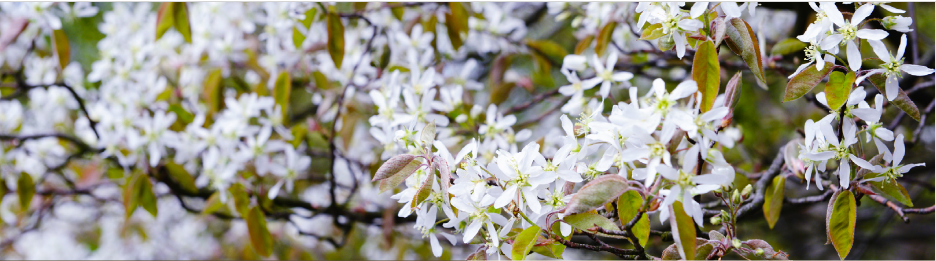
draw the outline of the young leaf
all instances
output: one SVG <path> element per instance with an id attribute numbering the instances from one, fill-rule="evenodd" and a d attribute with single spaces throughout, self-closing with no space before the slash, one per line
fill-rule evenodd
<path id="1" fill-rule="evenodd" d="M 511 256 L 513 260 L 524 260 L 528 253 L 531 251 L 537 240 L 536 240 L 540 234 L 540 227 L 534 225 L 524 230 L 519 234 L 517 236 L 513 244 Z"/>
<path id="2" fill-rule="evenodd" d="M 595 48 L 595 53 L 600 56 L 604 55 L 605 51 L 612 40 L 611 36 L 617 24 L 616 22 L 609 22 L 600 30 L 596 40 L 597 40 Z"/>
<path id="3" fill-rule="evenodd" d="M 724 106 L 729 107 L 727 108 L 733 109 L 740 99 L 741 94 L 742 84 L 741 80 L 742 72 L 738 71 L 728 82 L 726 85 L 725 98 L 725 102 Z"/>
<path id="4" fill-rule="evenodd" d="M 406 154 L 402 154 L 393 157 L 389 159 L 382 165 L 378 168 L 372 181 L 382 180 L 390 177 L 409 167 L 411 167 L 413 171 L 416 169 L 411 166 L 412 161 L 413 163 L 416 157 L 414 155 Z M 417 167 L 419 162 L 415 162 L 418 164 L 415 164 Z"/>
<path id="5" fill-rule="evenodd" d="M 422 130 L 420 136 L 421 141 L 427 146 L 431 146 L 435 139 L 436 133 L 436 126 L 434 122 L 429 122 Z"/>
<path id="6" fill-rule="evenodd" d="M 435 174 L 433 173 L 435 170 L 430 168 L 430 171 L 428 177 L 418 189 L 414 198 L 411 203 L 411 207 L 415 208 L 419 203 L 421 203 L 429 197 L 432 191 L 433 184 L 435 181 Z"/>
<path id="7" fill-rule="evenodd" d="M 137 193 L 137 200 L 138 204 L 144 208 L 148 212 L 155 217 L 157 216 L 157 200 L 154 193 L 152 189 L 152 185 L 148 177 L 144 174 L 136 178 L 135 193 Z"/>
<path id="8" fill-rule="evenodd" d="M 273 248 L 273 238 L 268 230 L 264 214 L 263 213 L 258 206 L 257 206 L 250 209 L 246 218 L 251 244 L 256 252 L 260 255 L 265 257 L 271 255 Z"/>
<path id="9" fill-rule="evenodd" d="M 574 50 L 574 54 L 580 55 L 581 54 L 590 46 L 595 37 L 594 35 L 588 35 L 577 43 Z"/>
<path id="10" fill-rule="evenodd" d="M 887 197 L 892 199 L 905 205 L 909 207 L 913 207 L 913 204 L 908 193 L 905 188 L 896 181 L 896 179 L 888 179 L 883 181 L 873 181 L 869 182 L 872 186 L 873 189 Z"/>
<path id="11" fill-rule="evenodd" d="M 711 41 L 705 41 L 700 46 L 695 54 L 692 65 L 692 79 L 697 83 L 702 95 L 701 111 L 705 112 L 711 109 L 717 95 L 718 95 L 720 86 L 720 67 L 717 52 L 714 45 Z"/>
<path id="12" fill-rule="evenodd" d="M 892 103 L 905 112 L 909 116 L 919 122 L 921 119 L 920 112 L 917 106 L 908 96 L 902 89 L 898 89 L 899 92 L 897 97 L 893 100 L 889 102 Z M 869 77 L 868 78 L 875 87 L 882 93 L 886 93 L 885 88 L 886 78 L 881 74 L 876 74 Z"/>
<path id="13" fill-rule="evenodd" d="M 123 203 L 125 210 L 125 218 L 129 218 L 131 216 L 138 206 L 139 197 L 139 193 L 137 193 L 137 180 L 141 175 L 137 173 L 134 173 L 127 178 L 122 195 Z"/>
<path id="14" fill-rule="evenodd" d="M 198 192 L 198 188 L 195 184 L 194 178 L 180 165 L 172 161 L 168 161 L 165 165 L 168 174 L 170 179 L 175 183 L 179 185 L 185 191 L 193 193 Z"/>
<path id="15" fill-rule="evenodd" d="M 786 87 L 783 102 L 786 102 L 798 99 L 810 91 L 824 78 L 832 71 L 834 64 L 826 62 L 821 71 L 817 70 L 815 66 L 810 66 L 794 76 L 788 83 Z"/>
<path id="16" fill-rule="evenodd" d="M 589 182 L 580 189 L 571 199 L 564 213 L 567 215 L 578 213 L 583 213 L 599 207 L 618 198 L 621 194 L 625 192 L 629 187 L 625 178 L 618 175 L 604 175 Z"/>
<path id="17" fill-rule="evenodd" d="M 777 175 L 772 181 L 770 185 L 766 188 L 763 209 L 764 214 L 771 229 L 773 228 L 779 217 L 783 202 L 784 194 L 785 178 L 781 175 Z"/>
<path id="18" fill-rule="evenodd" d="M 772 47 L 771 52 L 772 55 L 785 55 L 801 51 L 802 50 L 807 47 L 807 43 L 806 43 L 794 38 L 788 38 L 779 42 Z"/>
<path id="19" fill-rule="evenodd" d="M 615 223 L 615 222 L 593 211 L 582 213 L 565 216 L 563 220 L 574 228 L 585 231 L 592 229 L 597 225 L 597 226 L 607 230 L 616 231 L 620 231 L 619 227 Z M 597 233 L 606 237 L 619 238 L 624 239 L 624 237 L 613 235 L 609 235 L 601 233 Z"/>
<path id="20" fill-rule="evenodd" d="M 250 202 L 250 199 L 246 189 L 241 183 L 235 183 L 230 186 L 228 190 L 232 194 L 234 201 L 235 209 L 242 217 L 246 217 L 248 214 Z"/>
<path id="21" fill-rule="evenodd" d="M 222 191 L 216 191 L 206 200 L 204 205 L 205 205 L 201 213 L 203 215 L 214 213 L 216 211 L 220 210 L 224 205 L 224 204 L 220 199 L 220 193 L 225 193 Z"/>
<path id="22" fill-rule="evenodd" d="M 568 53 L 563 47 L 554 42 L 550 40 L 527 40 L 526 43 L 528 47 L 548 58 L 552 61 L 561 64 L 563 59 Z"/>
<path id="23" fill-rule="evenodd" d="M 181 33 L 184 39 L 188 43 L 192 43 L 191 34 L 191 28 L 189 23 L 187 7 L 187 3 L 183 2 L 173 2 L 174 8 L 173 7 L 174 24 L 173 26 Z"/>
<path id="24" fill-rule="evenodd" d="M 670 206 L 670 216 L 669 218 L 671 227 L 673 230 L 673 237 L 682 258 L 687 259 L 686 257 L 695 257 L 696 241 L 696 237 L 695 224 L 692 217 L 689 216 L 685 213 L 681 202 L 677 201 Z"/>
<path id="25" fill-rule="evenodd" d="M 619 197 L 617 203 L 617 208 L 618 216 L 622 226 L 626 226 L 639 212 L 640 207 L 643 205 L 644 201 L 643 197 L 635 190 L 628 190 Z M 635 235 L 638 240 L 638 244 L 645 247 L 650 234 L 650 226 L 649 219 L 645 213 L 641 213 L 641 216 L 637 223 L 631 228 L 631 232 Z"/>
<path id="26" fill-rule="evenodd" d="M 711 27 L 712 37 L 715 42 L 715 47 L 718 47 L 723 40 L 724 40 L 727 29 L 726 23 L 723 17 L 716 17 L 711 23 Z"/>
<path id="27" fill-rule="evenodd" d="M 20 208 L 24 211 L 28 209 L 33 197 L 34 197 L 36 191 L 34 182 L 30 174 L 25 173 L 21 173 L 19 178 L 17 181 L 17 193 L 19 198 Z"/>
<path id="28" fill-rule="evenodd" d="M 414 160 L 407 164 L 404 168 L 397 172 L 397 174 L 393 174 L 387 178 L 381 180 L 379 187 L 380 192 L 378 193 L 383 193 L 396 187 L 404 181 L 418 169 L 421 164 L 421 162 Z"/>
<path id="29" fill-rule="evenodd" d="M 159 40 L 166 31 L 173 26 L 174 15 L 172 15 L 174 6 L 171 2 L 165 2 L 160 5 L 157 13 L 156 30 L 156 39 Z"/>
<path id="30" fill-rule="evenodd" d="M 830 73 L 828 81 L 825 88 L 825 92 L 827 103 L 831 109 L 836 111 L 844 105 L 848 98 L 856 77 L 854 72 L 850 71 L 847 75 L 838 71 L 834 71 Z"/>
<path id="31" fill-rule="evenodd" d="M 210 119 L 212 115 L 221 110 L 224 102 L 222 80 L 221 82 L 222 73 L 220 69 L 216 69 L 209 72 L 204 81 L 204 99 L 205 99 L 208 111 L 208 118 Z"/>
<path id="32" fill-rule="evenodd" d="M 289 101 L 291 93 L 292 87 L 292 83 L 290 75 L 288 71 L 283 71 L 277 78 L 275 83 L 274 90 L 274 98 L 277 105 L 279 104 L 284 116 L 288 111 Z"/>
<path id="33" fill-rule="evenodd" d="M 70 60 L 70 49 L 69 42 L 65 34 L 64 30 L 61 29 L 53 31 L 52 40 L 56 56 L 59 62 L 60 69 L 64 69 L 68 64 Z"/>
<path id="34" fill-rule="evenodd" d="M 663 27 L 662 23 L 657 23 L 659 24 L 653 24 L 644 29 L 640 37 L 640 40 L 653 40 L 661 37 L 665 35 L 663 32 Z"/>
<path id="35" fill-rule="evenodd" d="M 310 27 L 313 21 L 316 14 L 317 10 L 316 8 L 311 8 L 305 12 L 305 18 L 298 24 L 293 28 L 292 40 L 294 45 L 297 50 L 301 50 L 303 43 L 307 37 L 299 28 L 299 26 L 303 26 L 303 27 L 307 32 Z"/>
<path id="36" fill-rule="evenodd" d="M 328 35 L 327 48 L 331 58 L 333 61 L 336 68 L 341 68 L 342 61 L 344 57 L 345 40 L 344 37 L 345 30 L 340 17 L 335 12 L 329 12 L 327 20 L 327 31 Z"/>
<path id="37" fill-rule="evenodd" d="M 731 18 L 727 23 L 727 28 L 726 32 L 729 40 L 737 48 L 732 48 L 732 51 L 741 56 L 757 79 L 758 85 L 765 89 L 767 88 L 760 48 L 755 34 L 748 24 L 743 20 L 739 18 Z"/>
<path id="38" fill-rule="evenodd" d="M 834 199 L 832 206 L 831 214 L 828 220 L 828 234 L 833 244 L 841 259 L 844 259 L 850 251 L 853 244 L 856 218 L 856 202 L 852 193 L 847 190 L 842 190 Z"/>

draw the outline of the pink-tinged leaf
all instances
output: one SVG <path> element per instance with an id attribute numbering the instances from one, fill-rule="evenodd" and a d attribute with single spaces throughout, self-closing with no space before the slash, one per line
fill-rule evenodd
<path id="1" fill-rule="evenodd" d="M 616 199 L 629 188 L 626 179 L 618 175 L 604 175 L 593 180 L 582 187 L 572 198 L 567 206 L 565 213 L 567 215 L 578 213 L 583 213 L 599 207 Z"/>
<path id="2" fill-rule="evenodd" d="M 247 225 L 251 243 L 256 253 L 264 257 L 272 255 L 273 245 L 273 239 L 267 227 L 265 217 L 259 206 L 257 206 L 250 209 L 246 218 L 245 218 Z"/>
<path id="3" fill-rule="evenodd" d="M 416 156 L 408 154 L 403 154 L 392 157 L 388 160 L 382 165 L 378 168 L 372 181 L 382 180 L 390 177 L 398 173 L 408 167 L 415 160 Z M 415 171 L 415 167 L 411 170 Z"/>
<path id="4" fill-rule="evenodd" d="M 514 241 L 511 253 L 512 260 L 524 260 L 532 249 L 536 242 L 541 230 L 538 226 L 534 225 L 520 232 Z"/>
<path id="5" fill-rule="evenodd" d="M 736 17 L 727 21 L 726 32 L 729 42 L 729 46 L 736 54 L 740 55 L 756 77 L 758 85 L 765 89 L 767 88 L 760 48 L 757 37 L 749 25 L 743 20 Z"/>
<path id="6" fill-rule="evenodd" d="M 600 30 L 598 35 L 596 39 L 595 53 L 600 56 L 604 55 L 604 54 L 612 40 L 611 36 L 617 24 L 616 22 L 609 22 Z"/>
<path id="7" fill-rule="evenodd" d="M 739 71 L 727 82 L 725 94 L 726 95 L 725 102 L 724 106 L 729 108 L 733 110 L 733 109 L 740 99 L 741 94 L 742 84 L 741 79 L 742 73 L 743 72 Z"/>
<path id="8" fill-rule="evenodd" d="M 786 102 L 798 99 L 813 89 L 824 78 L 832 71 L 834 64 L 826 61 L 821 71 L 817 70 L 815 66 L 810 66 L 794 76 L 788 83 L 786 87 L 783 102 Z"/>

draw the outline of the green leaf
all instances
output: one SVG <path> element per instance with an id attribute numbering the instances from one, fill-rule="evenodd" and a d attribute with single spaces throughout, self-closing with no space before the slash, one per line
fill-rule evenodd
<path id="1" fill-rule="evenodd" d="M 127 178 L 127 182 L 125 184 L 122 196 L 123 200 L 123 204 L 125 209 L 125 218 L 129 219 L 129 218 L 138 206 L 139 198 L 139 193 L 136 193 L 137 189 L 137 180 L 141 175 L 135 172 Z"/>
<path id="2" fill-rule="evenodd" d="M 869 182 L 876 191 L 885 196 L 895 200 L 909 207 L 913 207 L 912 201 L 906 189 L 896 181 L 896 179 L 891 178 L 883 181 L 873 181 Z"/>
<path id="3" fill-rule="evenodd" d="M 174 27 L 180 32 L 187 43 L 192 43 L 191 34 L 191 28 L 189 22 L 188 16 L 187 5 L 185 2 L 172 2 L 175 6 L 173 14 L 174 16 Z"/>
<path id="4" fill-rule="evenodd" d="M 513 244 L 511 256 L 513 260 L 524 260 L 529 252 L 531 251 L 537 240 L 536 240 L 540 235 L 540 229 L 537 225 L 532 225 L 532 226 L 522 231 L 515 239 Z"/>
<path id="5" fill-rule="evenodd" d="M 620 228 L 615 223 L 615 222 L 591 210 L 590 212 L 568 215 L 563 218 L 564 221 L 576 229 L 587 231 L 593 229 L 596 225 L 604 229 L 612 231 L 620 231 Z M 606 237 L 618 238 L 625 239 L 625 237 L 614 235 L 610 235 L 602 233 L 596 233 Z"/>
<path id="6" fill-rule="evenodd" d="M 172 161 L 168 161 L 165 165 L 170 179 L 175 183 L 188 192 L 193 193 L 197 192 L 198 190 L 195 184 L 194 179 L 182 166 Z"/>
<path id="7" fill-rule="evenodd" d="M 698 49 L 694 57 L 692 65 L 692 78 L 697 84 L 702 94 L 701 112 L 706 112 L 712 108 L 716 97 L 718 96 L 720 87 L 720 68 L 717 51 L 714 45 L 711 41 L 705 41 Z"/>
<path id="8" fill-rule="evenodd" d="M 17 193 L 19 198 L 20 208 L 23 212 L 28 209 L 36 191 L 35 185 L 31 175 L 25 173 L 21 173 L 19 178 L 17 181 Z"/>
<path id="9" fill-rule="evenodd" d="M 917 106 L 908 96 L 902 89 L 898 89 L 899 93 L 897 97 L 893 100 L 889 102 L 892 103 L 905 112 L 909 116 L 919 122 L 921 119 L 921 115 Z M 879 74 L 875 74 L 868 77 L 868 78 L 877 89 L 882 93 L 886 93 L 885 88 L 886 79 L 883 75 Z"/>
<path id="10" fill-rule="evenodd" d="M 838 71 L 834 71 L 829 75 L 829 79 L 825 88 L 825 92 L 827 103 L 831 109 L 836 111 L 844 105 L 848 98 L 856 77 L 854 72 L 849 71 L 847 75 Z"/>
<path id="11" fill-rule="evenodd" d="M 230 186 L 228 190 L 232 194 L 236 211 L 241 214 L 242 217 L 246 217 L 248 214 L 250 202 L 249 196 L 245 187 L 240 183 L 235 183 Z"/>
<path id="12" fill-rule="evenodd" d="M 187 125 L 191 123 L 194 119 L 194 115 L 186 110 L 179 104 L 173 103 L 175 104 L 170 104 L 168 108 L 168 111 L 175 113 L 179 122 L 184 125 Z"/>
<path id="13" fill-rule="evenodd" d="M 628 190 L 619 197 L 617 203 L 617 213 L 622 226 L 626 226 L 639 212 L 641 216 L 637 223 L 631 228 L 631 231 L 638 240 L 638 244 L 645 247 L 650 234 L 650 226 L 649 219 L 645 213 L 640 213 L 639 211 L 644 202 L 643 197 L 635 190 Z"/>
<path id="14" fill-rule="evenodd" d="M 767 88 L 760 48 L 755 34 L 748 24 L 743 20 L 739 18 L 731 18 L 727 23 L 727 28 L 726 33 L 730 42 L 736 47 L 731 50 L 741 56 L 757 79 L 758 85 L 765 89 Z"/>
<path id="15" fill-rule="evenodd" d="M 550 40 L 527 40 L 526 43 L 528 47 L 550 59 L 552 61 L 561 64 L 564 57 L 569 54 L 565 49 L 558 44 Z"/>
<path id="16" fill-rule="evenodd" d="M 681 256 L 684 260 L 687 257 L 695 257 L 696 241 L 696 237 L 695 224 L 692 217 L 688 216 L 684 211 L 681 201 L 675 201 L 670 207 L 670 224 L 673 231 L 673 237 Z"/>
<path id="17" fill-rule="evenodd" d="M 271 255 L 273 248 L 273 238 L 268 230 L 264 214 L 259 207 L 254 207 L 249 210 L 246 220 L 250 237 L 251 244 L 256 252 L 260 255 L 265 257 Z"/>
<path id="18" fill-rule="evenodd" d="M 215 191 L 205 202 L 205 206 L 202 211 L 201 214 L 210 214 L 221 209 L 224 205 L 224 204 L 220 199 L 220 193 L 224 193 L 221 191 Z"/>
<path id="19" fill-rule="evenodd" d="M 571 198 L 564 213 L 568 215 L 576 213 L 583 213 L 599 207 L 616 199 L 629 188 L 625 178 L 618 175 L 604 175 L 589 182 L 585 185 L 575 194 Z"/>
<path id="20" fill-rule="evenodd" d="M 847 190 L 842 190 L 834 199 L 832 206 L 831 214 L 827 222 L 829 236 L 833 244 L 841 259 L 844 259 L 850 251 L 852 247 L 854 239 L 854 233 L 856 221 L 856 202 L 852 193 Z"/>
<path id="21" fill-rule="evenodd" d="M 292 37 L 293 43 L 297 50 L 302 50 L 302 45 L 305 40 L 308 37 L 299 30 L 299 26 L 303 26 L 307 32 L 313 21 L 316 14 L 317 8 L 311 8 L 305 12 L 305 19 L 301 20 L 301 23 L 296 24 L 296 25 L 293 29 L 293 33 Z"/>
<path id="22" fill-rule="evenodd" d="M 808 46 L 807 44 L 797 39 L 793 38 L 788 38 L 779 42 L 772 47 L 771 52 L 772 55 L 787 55 L 793 53 L 798 52 L 802 50 Z"/>
<path id="23" fill-rule="evenodd" d="M 329 12 L 327 20 L 327 31 L 328 35 L 327 48 L 331 58 L 333 61 L 336 68 L 341 68 L 342 61 L 344 56 L 345 49 L 345 42 L 344 35 L 345 31 L 340 17 L 335 12 Z"/>
<path id="24" fill-rule="evenodd" d="M 56 56 L 59 62 L 59 68 L 64 69 L 69 64 L 70 60 L 70 47 L 69 42 L 67 38 L 63 29 L 54 30 L 52 36 L 52 40 Z"/>
<path id="25" fill-rule="evenodd" d="M 445 12 L 447 33 L 451 42 L 453 49 L 458 50 L 463 44 L 469 30 L 468 25 L 468 14 L 462 3 L 458 2 L 448 3 L 449 12 Z"/>
<path id="26" fill-rule="evenodd" d="M 221 79 L 222 73 L 220 69 L 216 69 L 209 72 L 205 78 L 204 89 L 204 94 L 208 112 L 208 119 L 212 118 L 212 116 L 223 108 L 223 88 Z"/>
<path id="27" fill-rule="evenodd" d="M 763 207 L 763 211 L 766 218 L 771 229 L 773 228 L 779 217 L 783 202 L 784 194 L 785 178 L 781 175 L 779 175 L 774 178 L 769 186 L 765 190 L 765 195 Z"/>
<path id="28" fill-rule="evenodd" d="M 595 49 L 595 53 L 600 56 L 604 55 L 605 52 L 608 46 L 612 41 L 611 37 L 613 32 L 616 27 L 617 23 L 612 21 L 607 23 L 599 32 L 596 39 L 597 40 Z"/>
<path id="29" fill-rule="evenodd" d="M 137 203 L 141 206 L 154 217 L 156 217 L 158 212 L 157 209 L 157 200 L 154 193 L 152 189 L 152 185 L 149 179 L 145 174 L 141 174 L 135 181 L 136 185 L 134 186 L 137 194 Z"/>
<path id="30" fill-rule="evenodd" d="M 175 27 L 182 35 L 186 42 L 191 43 L 191 31 L 188 18 L 188 13 L 186 3 L 182 2 L 167 2 L 161 4 L 158 10 L 157 17 L 156 40 L 160 39 L 169 28 Z"/>
<path id="31" fill-rule="evenodd" d="M 667 35 L 663 33 L 663 28 L 662 23 L 657 23 L 659 24 L 653 24 L 644 29 L 640 37 L 640 40 L 653 40 L 661 37 L 665 35 Z"/>
<path id="32" fill-rule="evenodd" d="M 290 75 L 288 71 L 284 71 L 279 74 L 276 80 L 274 88 L 274 96 L 276 104 L 280 106 L 284 116 L 288 111 L 289 101 L 291 93 L 292 87 L 292 83 Z"/>
<path id="33" fill-rule="evenodd" d="M 817 70 L 815 66 L 811 65 L 793 77 L 788 83 L 786 87 L 783 102 L 786 102 L 798 99 L 810 91 L 824 78 L 832 71 L 834 64 L 826 61 L 821 71 Z"/>

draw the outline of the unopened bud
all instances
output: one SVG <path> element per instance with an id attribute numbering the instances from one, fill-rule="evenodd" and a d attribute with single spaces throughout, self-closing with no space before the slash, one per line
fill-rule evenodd
<path id="1" fill-rule="evenodd" d="M 722 221 L 720 217 L 716 216 L 714 216 L 710 218 L 710 223 L 713 225 L 719 225 L 721 222 Z"/>
<path id="2" fill-rule="evenodd" d="M 721 210 L 720 218 L 721 216 L 721 218 L 726 220 L 730 220 L 730 216 L 728 214 L 725 210 Z"/>
<path id="3" fill-rule="evenodd" d="M 763 256 L 764 252 L 765 251 L 761 248 L 757 248 L 755 251 L 755 254 L 758 256 Z"/>
<path id="4" fill-rule="evenodd" d="M 739 193 L 737 189 L 735 189 L 732 193 L 732 201 L 736 203 L 740 203 L 741 201 L 740 193 Z"/>
<path id="5" fill-rule="evenodd" d="M 734 248 L 739 248 L 741 247 L 741 243 L 739 239 L 735 238 L 732 240 L 732 244 Z"/>
<path id="6" fill-rule="evenodd" d="M 747 198 L 748 198 L 753 190 L 753 188 L 751 184 L 748 184 L 742 191 L 742 197 L 746 199 Z"/>

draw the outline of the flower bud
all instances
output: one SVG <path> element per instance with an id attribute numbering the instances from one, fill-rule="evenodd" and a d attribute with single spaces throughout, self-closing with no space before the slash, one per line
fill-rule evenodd
<path id="1" fill-rule="evenodd" d="M 741 193 L 744 199 L 748 198 L 753 190 L 753 188 L 751 184 L 749 184 L 744 188 L 743 189 Z"/>
<path id="2" fill-rule="evenodd" d="M 720 217 L 718 216 L 714 216 L 710 218 L 710 223 L 713 225 L 719 225 L 721 222 L 722 221 Z"/>
<path id="3" fill-rule="evenodd" d="M 761 248 L 757 248 L 755 251 L 755 255 L 758 256 L 763 256 L 764 254 L 764 250 Z"/>
<path id="4" fill-rule="evenodd" d="M 741 201 L 741 199 L 740 194 L 736 188 L 732 193 L 732 198 L 731 198 L 734 203 L 740 203 Z"/>
<path id="5" fill-rule="evenodd" d="M 671 34 L 667 35 L 660 38 L 658 38 L 658 46 L 660 50 L 665 51 L 671 50 L 671 49 L 675 47 L 675 42 Z"/>
<path id="6" fill-rule="evenodd" d="M 741 243 L 739 239 L 735 238 L 732 240 L 732 244 L 734 248 L 739 248 L 741 247 Z"/>

